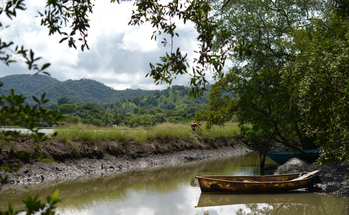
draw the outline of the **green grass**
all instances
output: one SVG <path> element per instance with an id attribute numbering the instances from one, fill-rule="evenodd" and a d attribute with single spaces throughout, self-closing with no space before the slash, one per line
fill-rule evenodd
<path id="1" fill-rule="evenodd" d="M 127 135 L 129 128 L 125 127 L 111 128 L 99 128 L 95 126 L 91 125 L 81 124 L 71 124 L 73 125 L 69 125 L 62 127 L 58 127 L 54 129 L 57 131 L 57 139 L 67 141 L 65 142 L 84 141 L 98 141 L 109 140 L 113 141 L 122 140 L 120 141 L 125 140 L 127 139 Z"/>
<path id="2" fill-rule="evenodd" d="M 80 124 L 69 125 L 62 127 L 55 128 L 58 134 L 56 138 L 59 140 L 64 140 L 65 142 L 84 141 L 114 141 L 121 142 L 134 141 L 138 143 L 161 140 L 167 140 L 176 138 L 186 140 L 196 138 L 192 133 L 192 130 L 189 123 L 163 123 L 155 126 L 147 127 L 128 128 L 126 127 L 100 128 L 90 125 Z M 234 138 L 240 135 L 240 131 L 237 124 L 231 123 L 223 127 L 214 126 L 209 130 L 202 128 L 204 130 L 196 129 L 196 137 L 214 138 Z"/>
<path id="3" fill-rule="evenodd" d="M 205 129 L 202 131 L 198 129 L 198 135 L 201 135 L 206 137 L 221 138 L 231 138 L 240 136 L 240 128 L 238 127 L 238 123 L 227 123 L 226 125 L 221 127 L 219 126 L 214 126 L 209 130 L 205 130 Z"/>

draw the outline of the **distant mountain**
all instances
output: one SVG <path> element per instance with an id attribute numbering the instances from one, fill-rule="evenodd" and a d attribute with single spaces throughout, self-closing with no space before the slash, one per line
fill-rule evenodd
<path id="1" fill-rule="evenodd" d="M 34 93 L 39 90 L 47 86 L 50 86 L 60 82 L 58 80 L 46 75 L 36 75 L 23 74 L 19 75 L 13 75 L 7 76 L 0 78 L 0 82 L 4 84 L 2 88 L 5 89 L 18 89 L 28 93 Z"/>
<path id="2" fill-rule="evenodd" d="M 39 95 L 46 92 L 47 97 L 54 101 L 56 101 L 62 97 L 66 97 L 74 100 L 79 103 L 94 102 L 98 103 L 102 103 L 114 101 L 120 99 L 117 95 L 118 91 L 115 90 L 99 82 L 92 80 L 84 79 L 79 80 L 69 80 L 52 85 L 41 89 L 35 92 L 35 94 Z"/>
<path id="3" fill-rule="evenodd" d="M 49 105 L 56 105 L 58 100 L 63 97 L 66 97 L 74 100 L 79 103 L 95 102 L 100 104 L 114 102 L 124 98 L 129 99 L 135 96 L 144 96 L 155 93 L 153 90 L 139 90 L 141 89 L 134 90 L 130 89 L 124 90 L 115 90 L 99 82 L 89 79 L 73 80 L 69 80 L 62 82 L 48 76 L 42 75 L 13 75 L 0 78 L 0 82 L 4 84 L 1 90 L 0 94 L 8 95 L 12 88 L 16 94 L 21 94 L 27 98 L 27 102 L 31 105 L 35 104 L 32 98 L 34 96 L 40 98 L 42 94 L 46 92 L 46 98 L 50 99 Z"/>

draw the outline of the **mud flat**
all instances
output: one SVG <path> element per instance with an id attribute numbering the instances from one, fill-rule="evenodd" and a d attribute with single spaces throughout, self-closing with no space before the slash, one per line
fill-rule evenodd
<path id="1" fill-rule="evenodd" d="M 0 176 L 3 178 L 7 176 L 10 183 L 23 183 L 23 184 L 67 178 L 72 178 L 88 174 L 95 174 L 118 171 L 125 171 L 137 168 L 142 168 L 172 164 L 182 163 L 195 160 L 200 160 L 244 154 L 253 151 L 245 145 L 241 143 L 232 145 L 229 140 L 223 139 L 196 139 L 190 142 L 178 139 L 164 140 L 160 142 L 138 144 L 131 141 L 127 143 L 119 143 L 111 141 L 93 142 L 76 142 L 68 144 L 50 139 L 42 143 L 39 151 L 35 149 L 31 139 L 27 137 L 23 137 L 22 139 L 14 140 L 3 146 L 0 155 L 0 166 L 15 169 L 15 166 L 21 165 L 20 170 L 10 172 L 3 170 L 0 171 Z M 36 153 L 42 154 L 45 159 L 54 161 L 56 162 L 44 162 L 32 155 Z"/>
<path id="2" fill-rule="evenodd" d="M 338 197 L 342 197 L 349 198 L 349 168 L 348 164 L 341 162 L 337 162 L 335 163 L 318 166 L 320 165 L 316 164 L 311 165 L 311 168 L 316 169 L 321 169 L 321 170 L 318 174 L 322 182 L 315 185 L 315 190 L 313 191 L 318 192 L 325 193 L 334 195 Z"/>

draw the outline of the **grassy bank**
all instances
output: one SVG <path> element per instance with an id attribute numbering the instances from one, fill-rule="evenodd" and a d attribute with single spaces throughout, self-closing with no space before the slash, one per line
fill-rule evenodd
<path id="1" fill-rule="evenodd" d="M 82 141 L 116 141 L 120 142 L 131 141 L 138 143 L 176 138 L 187 140 L 198 137 L 215 139 L 218 138 L 225 138 L 230 139 L 238 137 L 240 134 L 240 130 L 236 123 L 230 123 L 223 127 L 214 126 L 209 130 L 202 128 L 202 130 L 196 128 L 196 135 L 193 136 L 190 124 L 172 123 L 165 123 L 154 126 L 148 127 L 127 128 L 129 127 L 98 128 L 94 126 L 82 124 L 67 125 L 63 127 L 54 128 L 58 132 L 57 139 L 67 142 Z"/>

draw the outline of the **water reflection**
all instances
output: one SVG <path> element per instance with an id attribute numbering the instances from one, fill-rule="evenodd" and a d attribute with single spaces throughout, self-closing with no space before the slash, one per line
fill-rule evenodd
<path id="1" fill-rule="evenodd" d="M 37 193 L 41 193 L 41 199 L 59 189 L 60 193 L 59 197 L 64 201 L 59 204 L 59 214 L 87 214 L 91 215 L 102 214 L 203 214 L 207 211 L 211 214 L 277 214 L 274 210 L 282 211 L 286 214 L 295 214 L 302 209 L 302 214 L 325 214 L 332 210 L 336 210 L 336 214 L 344 214 L 347 210 L 348 200 L 335 198 L 308 193 L 268 195 L 242 195 L 238 196 L 230 195 L 205 195 L 201 193 L 198 183 L 194 177 L 198 175 L 253 175 L 259 173 L 258 155 L 253 153 L 248 155 L 189 163 L 181 165 L 156 168 L 141 169 L 127 172 L 120 172 L 101 175 L 91 175 L 68 180 L 62 180 L 29 185 L 14 185 L 4 186 L 0 192 L 0 210 L 6 209 L 9 201 L 18 209 L 23 205 L 22 200 L 29 194 L 33 196 Z M 304 210 L 313 211 L 313 204 L 323 208 L 317 213 L 305 213 Z M 336 207 L 332 208 L 335 202 Z"/>
<path id="2" fill-rule="evenodd" d="M 61 180 L 53 182 L 47 182 L 31 185 L 12 185 L 4 186 L 0 193 L 0 209 L 7 208 L 7 202 L 12 202 L 18 206 L 22 205 L 22 201 L 28 194 L 33 196 L 37 193 L 40 193 L 43 199 L 47 195 L 52 194 L 56 189 L 60 190 L 59 198 L 63 199 L 62 207 L 71 206 L 81 209 L 87 208 L 93 205 L 97 202 L 105 202 L 111 200 L 117 200 L 124 201 L 131 198 L 131 193 L 136 192 L 145 192 L 149 195 L 171 193 L 189 185 L 197 188 L 197 181 L 193 181 L 196 175 L 213 174 L 240 174 L 242 173 L 252 175 L 258 173 L 258 165 L 256 161 L 258 155 L 252 153 L 247 155 L 234 157 L 197 162 L 193 162 L 181 165 L 158 168 L 152 168 L 137 170 L 126 172 L 121 172 L 98 175 L 80 177 L 70 180 Z"/>
<path id="3" fill-rule="evenodd" d="M 336 214 L 341 215 L 348 214 L 348 201 L 328 196 L 321 196 L 313 194 L 307 198 L 319 200 L 317 202 L 313 200 L 306 200 L 304 196 L 298 196 L 302 199 L 304 199 L 305 203 L 300 201 L 296 201 L 296 203 L 275 203 L 255 204 L 257 203 L 250 204 L 246 204 L 246 206 L 250 211 L 239 210 L 236 214 L 239 215 L 276 215 L 274 214 L 291 215 L 299 214 L 308 215 L 323 215 Z"/>
<path id="4" fill-rule="evenodd" d="M 201 193 L 197 206 L 198 207 L 221 206 L 225 205 L 242 204 L 251 204 L 258 203 L 256 204 L 267 203 L 292 204 L 296 204 L 309 205 L 316 206 L 321 200 L 321 196 L 315 194 L 304 192 L 297 193 L 277 194 L 241 194 L 237 195 L 231 194 L 219 194 Z"/>
<path id="5" fill-rule="evenodd" d="M 242 207 L 234 213 L 238 215 L 275 215 L 279 214 L 286 215 L 294 215 L 298 214 L 309 215 L 324 215 L 335 214 L 341 215 L 348 214 L 348 207 L 349 199 L 338 198 L 328 195 L 322 195 L 314 193 L 298 192 L 292 192 L 294 193 L 280 194 L 248 194 L 244 195 L 218 194 L 213 194 L 201 193 L 196 208 L 206 207 L 205 214 L 217 214 L 219 210 L 211 209 L 206 209 L 214 206 L 217 207 Z"/>

